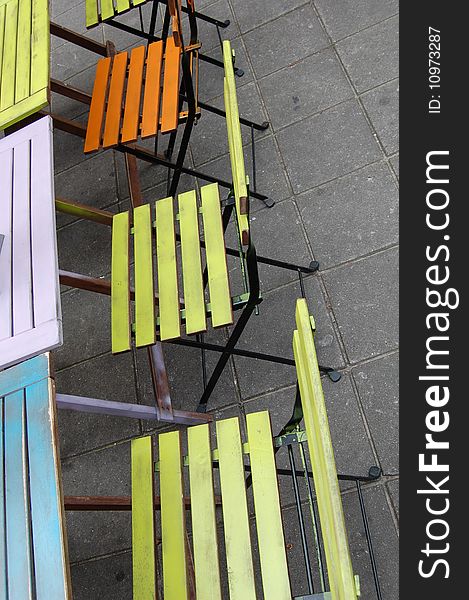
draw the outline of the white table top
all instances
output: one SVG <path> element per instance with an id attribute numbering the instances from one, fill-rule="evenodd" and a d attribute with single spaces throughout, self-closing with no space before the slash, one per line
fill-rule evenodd
<path id="1" fill-rule="evenodd" d="M 0 251 L 0 370 L 62 344 L 62 330 L 55 219 L 55 200 L 53 174 L 52 122 L 50 117 L 45 117 L 0 140 L 0 235 L 5 236 Z"/>

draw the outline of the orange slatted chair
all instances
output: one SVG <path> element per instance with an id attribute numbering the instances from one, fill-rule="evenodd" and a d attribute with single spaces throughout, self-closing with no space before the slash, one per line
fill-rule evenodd
<path id="1" fill-rule="evenodd" d="M 125 51 L 117 53 L 111 49 L 111 55 L 99 60 L 97 66 L 86 132 L 84 152 L 88 153 L 134 143 L 140 138 L 145 139 L 155 137 L 155 157 L 159 134 L 170 134 L 165 158 L 171 160 L 179 124 L 185 125 L 176 161 L 171 189 L 176 190 L 194 122 L 201 115 L 197 100 L 198 94 L 198 53 L 200 46 L 198 42 L 185 46 L 182 32 L 180 3 L 174 3 L 171 14 L 173 20 L 172 35 L 165 40 L 154 41 L 147 46 L 138 46 L 130 52 Z"/>

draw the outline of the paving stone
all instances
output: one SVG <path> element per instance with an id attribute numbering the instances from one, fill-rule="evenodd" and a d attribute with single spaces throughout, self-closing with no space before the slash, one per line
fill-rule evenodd
<path id="1" fill-rule="evenodd" d="M 293 202 L 288 199 L 259 214 L 251 215 L 251 236 L 258 255 L 284 261 L 303 266 L 308 267 L 312 259 L 305 240 L 300 220 Z M 261 284 L 262 293 L 298 279 L 297 271 L 283 269 L 269 265 L 259 263 L 259 273 Z M 241 277 L 240 273 L 234 273 L 241 270 L 238 259 L 229 263 L 230 277 Z M 234 234 L 226 236 L 227 244 L 233 248 L 237 245 L 237 238 Z"/>
<path id="2" fill-rule="evenodd" d="M 310 5 L 305 5 L 244 35 L 244 40 L 257 77 L 262 77 L 289 65 L 327 46 L 329 42 L 315 13 Z M 285 32 L 294 32 L 294 35 L 285 35 Z"/>
<path id="3" fill-rule="evenodd" d="M 131 353 L 116 355 L 107 354 L 73 366 L 57 373 L 57 390 L 61 393 L 115 401 L 133 403 L 137 403 L 132 357 Z M 61 453 L 64 457 L 76 454 L 139 434 L 139 420 L 73 411 L 61 410 L 59 414 L 59 427 L 61 446 Z"/>
<path id="4" fill-rule="evenodd" d="M 398 178 L 399 178 L 399 154 L 395 155 L 396 156 L 391 157 L 390 162 L 395 173 Z"/>
<path id="5" fill-rule="evenodd" d="M 127 496 L 131 494 L 130 460 L 130 446 L 128 442 L 114 444 L 106 448 L 78 456 L 67 458 L 62 457 L 63 492 L 65 496 L 69 495 L 74 496 L 104 496 L 108 495 Z"/>
<path id="6" fill-rule="evenodd" d="M 111 228 L 101 224 L 83 220 L 76 222 L 69 226 L 58 231 L 57 236 L 59 256 L 59 264 L 61 269 L 95 277 L 106 276 L 111 270 L 112 238 Z"/>
<path id="7" fill-rule="evenodd" d="M 51 0 L 51 17 L 55 17 L 69 10 L 78 4 L 79 4 L 79 0 Z"/>
<path id="8" fill-rule="evenodd" d="M 353 376 L 358 388 L 359 394 L 384 473 L 389 474 L 399 474 L 399 393 L 398 389 L 399 373 L 399 358 L 397 353 L 393 355 L 367 363 L 358 367 L 353 370 Z"/>
<path id="9" fill-rule="evenodd" d="M 309 239 L 316 257 L 320 262 L 322 268 L 327 268 L 369 253 L 396 242 L 398 238 L 398 193 L 392 176 L 387 165 L 382 162 L 365 168 L 299 195 L 296 199 Z"/>
<path id="10" fill-rule="evenodd" d="M 362 96 L 362 101 L 383 146 L 388 155 L 395 153 L 399 147 L 399 82 L 396 80 L 370 91 Z"/>
<path id="11" fill-rule="evenodd" d="M 398 345 L 398 251 L 394 248 L 333 270 L 323 276 L 345 345 L 349 359 L 353 363 L 395 349 Z"/>
<path id="12" fill-rule="evenodd" d="M 344 74 L 341 66 L 334 51 L 330 49 L 325 49 L 294 64 L 261 79 L 259 83 L 269 115 L 276 130 L 323 110 L 353 96 L 353 91 Z"/>
<path id="13" fill-rule="evenodd" d="M 55 192 L 57 197 L 66 199 L 98 208 L 105 208 L 115 203 L 118 199 L 116 185 L 116 178 L 112 150 L 96 155 L 79 163 L 65 171 L 55 174 Z M 61 215 L 57 220 L 57 225 L 60 227 L 67 223 L 71 222 L 73 218 Z"/>
<path id="14" fill-rule="evenodd" d="M 228 142 L 226 122 L 222 116 L 203 110 L 201 117 L 191 136 L 190 144 L 195 166 L 197 167 L 227 153 L 228 149 Z M 240 88 L 237 93 L 240 116 L 260 124 L 268 119 L 263 108 L 261 99 L 254 83 L 250 83 Z M 242 140 L 245 145 L 251 143 L 251 130 L 249 126 L 241 125 Z M 210 102 L 211 105 L 224 110 L 224 100 L 222 96 Z M 270 133 L 270 129 L 263 131 L 255 131 L 256 140 Z"/>
<path id="15" fill-rule="evenodd" d="M 332 2 L 329 0 L 315 0 L 314 3 L 321 17 L 330 36 L 335 41 L 355 33 L 390 17 L 398 12 L 399 5 L 398 0 L 382 0 L 378 3 L 373 0 L 335 0 Z"/>
<path id="16" fill-rule="evenodd" d="M 124 443 L 89 454 L 62 460 L 62 469 L 64 484 L 64 495 L 130 495 L 130 447 L 128 443 Z M 67 511 L 67 528 L 70 558 L 71 562 L 82 560 L 123 549 L 131 547 L 131 527 L 130 512 L 74 512 Z"/>
<path id="17" fill-rule="evenodd" d="M 290 196 L 291 194 L 287 181 L 281 159 L 272 136 L 268 136 L 257 141 L 255 145 L 257 182 L 256 189 L 259 193 L 266 195 L 276 201 L 280 201 Z M 232 182 L 231 165 L 228 153 L 224 156 L 204 165 L 199 169 L 202 173 L 217 177 L 229 182 Z M 252 154 L 251 145 L 245 147 L 244 154 L 246 171 L 250 178 L 251 187 L 254 181 L 252 174 Z M 251 201 L 252 206 L 251 211 L 256 210 L 258 206 L 262 206 L 261 200 L 253 199 Z M 227 190 L 225 187 L 222 191 L 223 198 Z M 205 182 L 200 181 L 201 185 Z"/>
<path id="18" fill-rule="evenodd" d="M 282 518 L 284 529 L 286 552 L 288 566 L 293 597 L 307 596 L 309 591 L 308 587 L 304 555 L 301 541 L 301 537 L 298 514 L 296 507 L 290 507 L 282 511 Z M 305 516 L 305 527 L 309 544 L 310 562 L 312 566 L 314 581 L 316 585 L 319 585 L 319 580 L 317 576 L 317 565 L 315 548 L 313 542 L 312 525 L 309 506 L 303 505 L 303 513 Z"/>
<path id="19" fill-rule="evenodd" d="M 367 512 L 382 593 L 384 600 L 394 600 L 399 597 L 398 566 L 399 556 L 397 536 L 389 507 L 387 503 L 383 487 L 379 485 L 363 489 L 364 500 Z M 359 506 L 357 493 L 343 495 L 343 502 L 345 517 L 354 572 L 360 576 L 361 598 L 375 598 L 376 594 L 364 528 Z"/>
<path id="20" fill-rule="evenodd" d="M 66 511 L 66 521 L 68 541 L 69 559 L 71 563 L 124 550 L 129 550 L 132 544 L 131 539 L 131 512 L 113 511 L 84 512 Z"/>
<path id="21" fill-rule="evenodd" d="M 56 93 L 52 93 L 51 98 L 52 112 L 60 116 L 68 119 L 77 120 L 81 123 L 86 126 L 89 109 L 87 105 L 72 99 Z M 82 91 L 91 95 L 93 87 L 96 70 L 96 63 L 92 65 L 75 75 L 66 80 L 65 83 Z M 83 153 L 84 142 L 83 138 L 76 138 L 80 140 Z M 68 134 L 70 140 L 72 134 Z M 58 131 L 56 129 L 54 136 Z"/>
<path id="22" fill-rule="evenodd" d="M 125 553 L 87 562 L 72 567 L 71 571 L 73 594 L 74 600 L 94 600 L 99 598 L 101 600 L 132 600 L 133 596 L 132 587 L 132 566 L 130 553 Z"/>
<path id="23" fill-rule="evenodd" d="M 396 479 L 389 482 L 388 482 L 387 486 L 391 496 L 392 501 L 398 517 L 399 517 L 399 479 Z"/>
<path id="24" fill-rule="evenodd" d="M 67 42 L 51 52 L 51 76 L 60 81 L 64 81 L 77 74 L 89 67 L 96 64 L 101 57 L 95 53 L 71 43 Z"/>
<path id="25" fill-rule="evenodd" d="M 238 343 L 238 347 L 288 358 L 292 358 L 292 338 L 295 325 L 295 312 L 296 300 L 302 296 L 298 282 L 266 294 L 260 308 L 260 316 L 252 315 Z M 295 367 L 239 357 L 235 357 L 236 371 L 242 398 L 246 399 L 279 388 L 295 383 L 296 377 Z M 310 312 L 315 316 L 317 327 L 316 343 L 320 362 L 325 366 L 341 367 L 343 363 L 338 345 L 317 276 L 305 279 L 306 295 Z"/>
<path id="26" fill-rule="evenodd" d="M 394 17 L 382 23 L 378 24 L 352 36 L 338 43 L 336 47 L 341 58 L 358 92 L 362 92 L 397 77 L 398 73 L 398 28 L 399 24 L 398 18 Z"/>
<path id="27" fill-rule="evenodd" d="M 62 172 L 85 161 L 86 156 L 83 151 L 83 139 L 63 131 L 55 130 L 53 135 L 54 157 L 54 167 L 55 175 Z M 87 113 L 76 120 L 86 126 Z"/>
<path id="28" fill-rule="evenodd" d="M 208 7 L 216 2 L 216 0 L 198 0 L 197 3 L 197 8 L 199 12 L 203 7 L 204 11 L 203 10 L 204 14 L 209 15 L 210 15 L 210 11 Z"/>
<path id="29" fill-rule="evenodd" d="M 232 39 L 239 36 L 240 32 L 228 0 L 217 0 L 211 4 L 206 13 L 208 15 L 223 22 L 228 18 L 231 24 L 226 28 L 220 28 L 220 33 L 223 39 Z M 202 43 L 201 52 L 207 53 L 215 48 L 219 48 L 220 44 L 216 26 L 203 20 L 197 19 L 198 34 L 198 38 Z M 196 3 L 196 11 L 200 8 L 199 3 Z"/>
<path id="30" fill-rule="evenodd" d="M 64 342 L 63 346 L 54 351 L 55 365 L 59 370 L 97 355 L 109 351 L 111 347 L 110 332 L 110 298 L 93 292 L 81 290 L 73 290 L 61 295 L 62 312 L 63 320 Z"/>
<path id="31" fill-rule="evenodd" d="M 237 0 L 233 4 L 234 11 L 241 30 L 244 33 L 254 28 L 280 16 L 299 6 L 306 4 L 305 0 L 292 0 L 286 4 L 283 0 L 272 0 L 263 4 L 261 11 L 259 5 L 249 0 Z"/>
<path id="32" fill-rule="evenodd" d="M 223 89 L 224 71 L 223 67 L 213 65 L 204 61 L 200 61 L 199 66 L 199 97 L 201 101 L 207 102 L 212 99 L 223 95 Z M 250 63 L 247 57 L 245 49 L 241 38 L 231 39 L 231 48 L 235 51 L 236 59 L 235 66 L 244 71 L 244 74 L 240 77 L 236 76 L 236 85 L 238 92 L 241 87 L 253 81 L 254 77 Z M 220 48 L 214 48 L 213 50 L 203 53 L 222 62 L 223 58 Z"/>
<path id="33" fill-rule="evenodd" d="M 65 12 L 62 13 L 54 18 L 54 22 L 77 33 L 85 36 L 101 43 L 104 41 L 103 34 L 103 30 L 101 26 L 90 29 L 86 29 L 86 12 L 82 2 L 80 2 Z M 96 55 L 96 62 L 100 57 Z M 52 36 L 52 39 L 57 39 L 56 36 Z"/>
<path id="34" fill-rule="evenodd" d="M 283 129 L 277 135 L 280 149 L 286 164 L 289 178 L 296 194 L 357 169 L 380 158 L 381 153 L 363 114 L 356 101 L 351 100 Z"/>

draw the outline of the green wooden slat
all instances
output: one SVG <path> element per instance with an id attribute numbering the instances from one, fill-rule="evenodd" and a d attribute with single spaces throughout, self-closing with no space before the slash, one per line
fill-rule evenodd
<path id="1" fill-rule="evenodd" d="M 48 88 L 49 84 L 50 44 L 49 21 L 49 4 L 48 0 L 32 0 L 32 37 L 31 60 L 31 94 Z"/>
<path id="2" fill-rule="evenodd" d="M 18 20 L 17 54 L 16 83 L 15 102 L 17 102 L 29 96 L 30 90 L 30 80 L 31 58 L 30 54 L 31 48 L 31 21 L 32 15 L 31 0 L 18 0 L 19 7 Z"/>
<path id="3" fill-rule="evenodd" d="M 156 600 L 157 596 L 156 589 L 156 570 L 154 516 L 153 467 L 152 438 L 149 436 L 131 441 L 132 496 L 132 554 L 133 576 L 133 600 Z"/>
<path id="4" fill-rule="evenodd" d="M 264 596 L 270 600 L 291 600 L 292 596 L 290 587 L 281 514 L 280 503 L 269 413 L 265 411 L 246 415 L 252 475 L 252 480 L 256 517 L 256 524 L 263 583 Z"/>
<path id="5" fill-rule="evenodd" d="M 240 236 L 244 243 L 247 243 L 249 234 L 249 220 L 245 210 L 242 210 L 242 198 L 246 202 L 248 197 L 247 180 L 245 170 L 243 147 L 235 80 L 234 70 L 233 65 L 231 43 L 226 39 L 223 44 L 224 72 L 225 70 L 224 87 L 224 98 L 229 149 L 234 191 Z"/>
<path id="6" fill-rule="evenodd" d="M 305 299 L 298 299 L 296 310 L 296 319 L 297 329 L 294 333 L 293 346 L 306 430 L 316 492 L 329 580 L 333 600 L 344 600 L 355 599 L 357 595 L 349 550 L 335 461 L 317 358 L 310 318 Z"/>
<path id="7" fill-rule="evenodd" d="M 181 243 L 183 277 L 186 324 L 186 332 L 190 334 L 206 330 L 206 318 L 200 247 L 198 212 L 196 195 L 195 190 L 179 195 L 179 208 Z"/>
<path id="8" fill-rule="evenodd" d="M 86 28 L 92 27 L 98 24 L 99 20 L 98 13 L 98 0 L 86 0 Z"/>
<path id="9" fill-rule="evenodd" d="M 0 91 L 1 93 L 1 88 L 3 73 L 3 54 L 4 44 L 5 22 L 6 7 L 5 4 L 0 5 Z"/>
<path id="10" fill-rule="evenodd" d="M 108 19 L 113 17 L 115 13 L 114 11 L 113 2 L 112 0 L 101 0 L 101 20 L 104 21 Z"/>
<path id="11" fill-rule="evenodd" d="M 114 216 L 112 228 L 111 302 L 112 349 L 114 353 L 125 351 L 130 349 L 130 309 L 129 302 L 130 298 L 129 281 L 129 212 L 124 212 Z"/>
<path id="12" fill-rule="evenodd" d="M 183 500 L 182 471 L 182 458 L 180 444 L 180 435 L 178 431 L 159 435 L 159 453 L 161 512 L 162 546 L 163 564 L 163 583 L 165 600 L 185 600 L 189 599 L 187 578 L 186 555 L 185 507 Z"/>
<path id="13" fill-rule="evenodd" d="M 246 496 L 243 457 L 238 418 L 233 418 L 216 422 L 217 439 L 218 445 L 220 479 L 222 496 L 226 554 L 230 595 L 230 600 L 256 600 L 247 504 Z"/>
<path id="14" fill-rule="evenodd" d="M 187 429 L 191 501 L 192 530 L 195 570 L 196 596 L 205 600 L 221 600 L 221 593 L 218 550 L 216 528 L 216 519 L 212 470 L 212 458 L 210 446 L 210 435 L 208 423 Z"/>
<path id="15" fill-rule="evenodd" d="M 138 347 L 152 344 L 156 341 L 153 277 L 152 239 L 151 206 L 147 204 L 134 209 L 134 249 L 135 271 L 135 311 L 136 333 L 136 343 Z"/>
<path id="16" fill-rule="evenodd" d="M 18 8 L 17 0 L 11 0 L 6 6 L 3 55 L 2 66 L 2 78 L 0 92 L 0 111 L 14 104 L 16 65 L 17 30 Z"/>
<path id="17" fill-rule="evenodd" d="M 130 8 L 130 1 L 128 0 L 117 0 L 116 5 L 116 13 L 120 14 L 120 13 L 124 12 Z"/>
<path id="18" fill-rule="evenodd" d="M 218 184 L 210 184 L 201 188 L 202 207 L 208 274 L 212 320 L 212 325 L 215 327 L 227 325 L 233 323 L 233 317 L 224 240 Z"/>
<path id="19" fill-rule="evenodd" d="M 180 337 L 179 293 L 178 288 L 176 254 L 173 200 L 169 198 L 156 201 L 156 222 L 157 256 L 160 329 L 160 337 L 162 341 Z"/>

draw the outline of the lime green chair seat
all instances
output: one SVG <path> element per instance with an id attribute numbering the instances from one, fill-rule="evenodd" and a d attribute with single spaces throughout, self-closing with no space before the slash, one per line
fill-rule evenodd
<path id="1" fill-rule="evenodd" d="M 206 332 L 208 316 L 214 328 L 233 324 L 233 303 L 243 303 L 244 295 L 231 299 L 219 192 L 217 183 L 201 187 L 201 204 L 199 208 L 195 190 L 178 195 L 178 213 L 174 209 L 173 198 L 160 199 L 154 205 L 155 222 L 152 222 L 152 206 L 148 204 L 135 208 L 133 212 L 133 228 L 130 222 L 130 212 L 121 213 L 113 217 L 111 294 L 112 304 L 112 349 L 115 354 L 130 349 L 132 328 L 134 329 L 136 346 L 141 347 L 155 343 L 158 331 L 160 341 L 181 338 L 183 323 L 187 334 Z M 135 290 L 135 321 L 132 315 L 130 304 L 131 253 L 133 247 Z M 209 298 L 205 298 L 200 240 L 201 233 L 204 241 L 208 282 Z M 180 230 L 180 244 L 176 243 L 176 224 Z M 181 282 L 184 298 L 183 302 L 179 290 Z"/>

